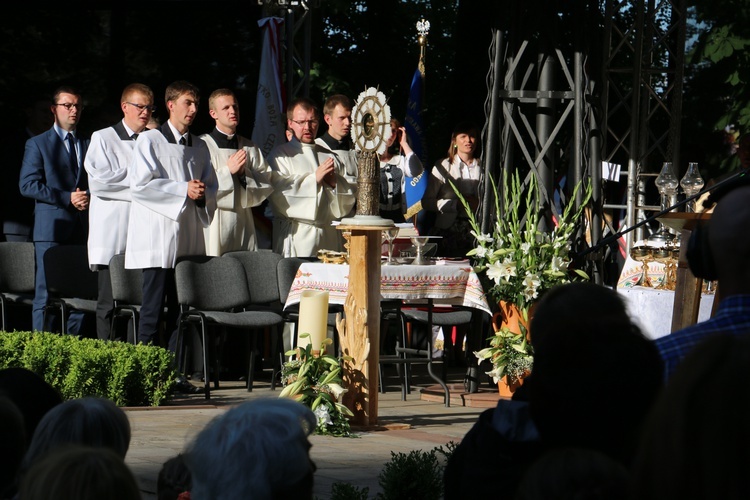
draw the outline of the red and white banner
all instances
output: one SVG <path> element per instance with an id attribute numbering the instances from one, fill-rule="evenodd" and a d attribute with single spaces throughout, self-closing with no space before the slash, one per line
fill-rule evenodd
<path id="1" fill-rule="evenodd" d="M 286 125 L 284 88 L 282 82 L 282 70 L 280 28 L 284 22 L 283 18 L 273 17 L 259 19 L 258 23 L 263 33 L 263 43 L 257 94 L 256 101 L 256 111 L 252 139 L 261 150 L 265 156 L 276 146 L 286 141 L 285 134 Z"/>

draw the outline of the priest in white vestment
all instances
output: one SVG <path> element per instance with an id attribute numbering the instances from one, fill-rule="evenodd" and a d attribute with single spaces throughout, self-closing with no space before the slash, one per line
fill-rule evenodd
<path id="1" fill-rule="evenodd" d="M 272 193 L 271 172 L 259 148 L 249 139 L 237 134 L 240 114 L 237 99 L 230 89 L 218 89 L 209 96 L 209 112 L 216 124 L 214 130 L 200 137 L 207 143 L 218 181 L 217 206 L 213 221 L 205 231 L 206 255 L 219 256 L 229 251 L 248 250 L 257 250 L 258 244 L 252 208 L 261 204 Z"/>
<path id="2" fill-rule="evenodd" d="M 343 247 L 343 238 L 340 233 L 331 223 L 348 215 L 356 202 L 356 184 L 347 179 L 344 165 L 330 151 L 315 143 L 319 122 L 316 104 L 306 98 L 299 98 L 290 103 L 287 111 L 288 127 L 295 135 L 289 142 L 275 147 L 269 155 L 268 162 L 272 170 L 273 193 L 268 197 L 273 214 L 273 250 L 285 256 L 314 257 L 319 249 L 341 251 Z"/>

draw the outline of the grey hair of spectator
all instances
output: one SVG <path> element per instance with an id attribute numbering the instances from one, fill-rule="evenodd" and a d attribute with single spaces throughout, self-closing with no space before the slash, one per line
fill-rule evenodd
<path id="1" fill-rule="evenodd" d="M 78 444 L 96 447 L 108 448 L 124 459 L 130 444 L 131 434 L 130 423 L 124 411 L 108 399 L 97 397 L 85 397 L 66 401 L 49 410 L 38 424 L 23 462 L 22 471 L 26 471 L 37 458 L 57 447 L 66 444 Z"/>
<path id="2" fill-rule="evenodd" d="M 19 498 L 26 500 L 47 500 L 53 498 L 57 500 L 141 500 L 141 494 L 134 475 L 120 456 L 110 449 L 72 444 L 67 444 L 53 449 L 34 463 L 22 481 L 19 490 Z"/>
<path id="3" fill-rule="evenodd" d="M 316 427 L 316 418 L 309 408 L 293 400 L 284 398 L 264 398 L 243 403 L 212 420 L 195 438 L 188 447 L 185 458 L 192 475 L 191 499 L 196 500 L 246 499 L 265 500 L 290 498 L 301 499 L 312 499 L 313 475 L 315 468 L 309 456 L 310 445 L 308 437 Z"/>

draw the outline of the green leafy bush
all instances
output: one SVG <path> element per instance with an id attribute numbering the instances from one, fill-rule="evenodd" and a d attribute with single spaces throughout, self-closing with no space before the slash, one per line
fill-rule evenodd
<path id="1" fill-rule="evenodd" d="M 159 347 L 97 340 L 49 333 L 9 332 L 0 332 L 0 368 L 22 367 L 36 372 L 60 392 L 64 400 L 88 396 L 98 396 L 108 398 L 119 406 L 158 406 L 169 398 L 175 378 L 174 353 Z"/>
<path id="2" fill-rule="evenodd" d="M 367 487 L 360 488 L 345 482 L 337 482 L 332 484 L 331 495 L 331 500 L 368 500 L 369 488 Z"/>
<path id="3" fill-rule="evenodd" d="M 412 500 L 431 500 L 442 497 L 443 491 L 443 473 L 447 460 L 458 445 L 452 441 L 446 445 L 446 450 L 441 446 L 428 451 L 414 450 L 407 454 L 391 452 L 391 459 L 384 467 L 377 479 L 383 491 L 377 495 L 377 500 L 392 500 L 408 498 Z"/>

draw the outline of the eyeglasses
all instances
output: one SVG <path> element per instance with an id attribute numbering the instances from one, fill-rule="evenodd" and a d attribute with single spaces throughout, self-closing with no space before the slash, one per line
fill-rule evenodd
<path id="1" fill-rule="evenodd" d="M 56 106 L 63 106 L 66 110 L 70 111 L 72 108 L 76 108 L 77 110 L 81 110 L 85 107 L 84 106 L 83 104 L 63 103 L 57 103 Z"/>
<path id="2" fill-rule="evenodd" d="M 317 120 L 290 120 L 294 123 L 300 126 L 304 126 L 306 125 L 310 128 L 311 128 L 319 123 L 319 121 Z"/>
<path id="3" fill-rule="evenodd" d="M 156 111 L 156 106 L 152 105 L 145 105 L 128 102 L 124 102 L 127 104 L 132 106 L 136 108 L 141 112 L 145 111 L 143 110 L 149 110 L 147 111 L 154 113 L 152 112 Z"/>

